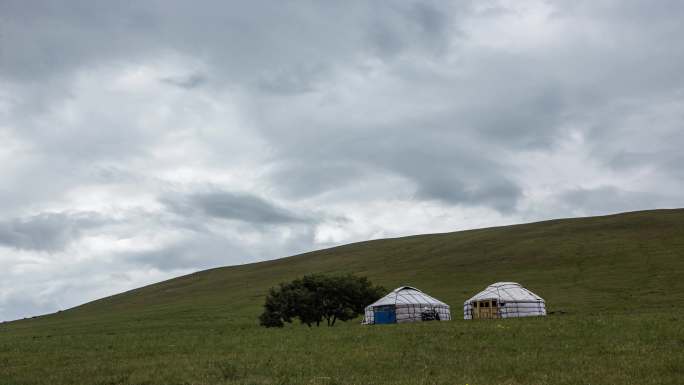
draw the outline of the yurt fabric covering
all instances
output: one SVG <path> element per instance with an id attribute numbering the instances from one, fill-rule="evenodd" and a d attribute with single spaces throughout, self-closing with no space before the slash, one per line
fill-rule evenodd
<path id="1" fill-rule="evenodd" d="M 443 321 L 450 320 L 451 318 L 449 305 L 434 298 L 415 288 L 407 286 L 403 286 L 396 289 L 374 303 L 365 308 L 364 324 L 395 323 L 411 322 L 422 321 L 428 319 L 434 319 Z"/>
<path id="2" fill-rule="evenodd" d="M 499 282 L 491 285 L 468 300 L 464 304 L 464 319 L 483 318 L 507 318 L 533 316 L 542 316 L 546 315 L 545 301 L 541 297 L 526 289 L 519 284 L 514 282 Z M 488 305 L 489 309 L 482 308 L 483 305 Z"/>

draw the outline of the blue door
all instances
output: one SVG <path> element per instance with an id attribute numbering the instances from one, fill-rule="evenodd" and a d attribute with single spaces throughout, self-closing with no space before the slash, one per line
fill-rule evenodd
<path id="1" fill-rule="evenodd" d="M 391 305 L 386 306 L 380 306 L 374 308 L 374 324 L 389 324 L 396 323 L 396 317 L 395 306 Z"/>

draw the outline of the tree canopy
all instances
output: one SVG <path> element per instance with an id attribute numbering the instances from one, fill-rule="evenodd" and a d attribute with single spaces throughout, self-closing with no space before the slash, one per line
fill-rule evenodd
<path id="1" fill-rule="evenodd" d="M 297 317 L 302 324 L 319 326 L 324 320 L 328 326 L 333 326 L 337 320 L 346 321 L 354 318 L 363 313 L 365 306 L 379 299 L 387 290 L 380 286 L 374 286 L 367 278 L 351 275 L 333 275 L 311 274 L 287 283 L 282 283 L 277 287 L 271 288 L 265 302 L 264 311 L 260 317 L 260 325 L 267 327 L 283 327 L 285 322 L 290 323 Z"/>

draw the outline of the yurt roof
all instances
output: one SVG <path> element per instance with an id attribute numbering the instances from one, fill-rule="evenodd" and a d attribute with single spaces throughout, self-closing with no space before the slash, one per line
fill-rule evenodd
<path id="1" fill-rule="evenodd" d="M 393 290 L 393 291 L 372 304 L 369 307 L 388 305 L 405 304 L 436 305 L 449 307 L 448 305 L 436 299 L 413 287 L 407 286 L 403 286 Z"/>
<path id="2" fill-rule="evenodd" d="M 465 302 L 466 304 L 475 301 L 491 299 L 496 299 L 501 302 L 531 302 L 544 301 L 541 297 L 526 289 L 516 282 L 497 282 L 489 286 Z"/>

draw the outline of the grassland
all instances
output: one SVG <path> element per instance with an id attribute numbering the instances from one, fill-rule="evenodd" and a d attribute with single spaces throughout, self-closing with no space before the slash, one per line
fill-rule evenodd
<path id="1" fill-rule="evenodd" d="M 684 379 L 684 210 L 657 210 L 601 217 L 559 220 L 521 225 L 357 243 L 268 262 L 207 270 L 100 300 L 61 313 L 0 325 L 0 384 L 472 384 L 682 384 Z M 259 328 L 256 322 L 265 292 L 271 285 L 311 272 L 352 272 L 369 276 L 373 281 L 391 287 L 410 283 L 451 304 L 454 322 L 365 327 L 355 322 L 328 329 L 293 325 L 280 330 Z M 550 311 L 565 313 L 544 318 L 490 321 L 460 321 L 461 302 L 490 283 L 503 280 L 520 282 L 545 298 Z"/>

